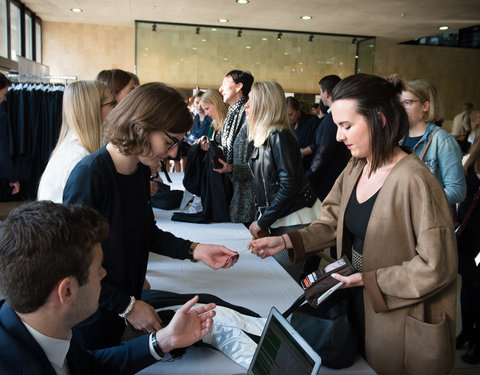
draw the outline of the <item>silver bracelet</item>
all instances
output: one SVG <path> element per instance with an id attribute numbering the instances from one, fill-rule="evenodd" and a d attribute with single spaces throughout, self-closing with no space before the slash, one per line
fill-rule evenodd
<path id="1" fill-rule="evenodd" d="M 136 301 L 135 297 L 133 296 L 130 297 L 130 302 L 127 307 L 122 313 L 119 314 L 118 313 L 119 317 L 126 319 L 127 315 L 132 311 L 134 304 Z"/>

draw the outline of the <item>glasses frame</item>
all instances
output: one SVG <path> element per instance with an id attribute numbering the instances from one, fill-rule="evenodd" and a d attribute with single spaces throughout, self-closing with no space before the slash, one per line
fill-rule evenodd
<path id="1" fill-rule="evenodd" d="M 168 150 L 171 150 L 180 145 L 182 141 L 179 140 L 171 136 L 165 131 L 162 132 L 173 142 L 172 144 L 168 146 Z"/>
<path id="2" fill-rule="evenodd" d="M 425 101 L 419 100 L 410 100 L 409 99 L 401 101 L 401 104 L 405 107 L 406 107 L 410 108 L 413 104 L 414 103 L 425 103 Z"/>

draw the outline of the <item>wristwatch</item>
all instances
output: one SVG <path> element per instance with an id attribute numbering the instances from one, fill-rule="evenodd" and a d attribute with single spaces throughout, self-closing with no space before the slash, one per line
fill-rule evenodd
<path id="1" fill-rule="evenodd" d="M 161 349 L 156 338 L 156 333 L 151 333 L 150 336 L 150 341 L 156 354 L 157 354 L 162 360 L 165 355 L 165 354 Z"/>
<path id="2" fill-rule="evenodd" d="M 195 250 L 199 243 L 197 242 L 192 242 L 190 245 L 189 252 L 189 256 L 191 261 L 194 262 L 198 262 L 198 260 L 194 259 L 193 255 Z"/>

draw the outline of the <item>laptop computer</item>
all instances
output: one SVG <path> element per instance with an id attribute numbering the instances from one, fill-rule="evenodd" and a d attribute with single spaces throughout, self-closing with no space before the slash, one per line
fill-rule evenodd
<path id="1" fill-rule="evenodd" d="M 275 307 L 272 307 L 265 325 L 263 332 L 247 373 L 241 375 L 282 375 L 289 374 L 302 375 L 317 375 L 319 371 L 321 363 L 321 358 L 311 347 L 294 329 Z"/>

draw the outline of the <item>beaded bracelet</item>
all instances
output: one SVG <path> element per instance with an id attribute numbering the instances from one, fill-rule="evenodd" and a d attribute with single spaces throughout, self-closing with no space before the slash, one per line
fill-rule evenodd
<path id="1" fill-rule="evenodd" d="M 118 314 L 120 318 L 126 319 L 127 315 L 132 311 L 134 304 L 136 301 L 135 297 L 133 296 L 130 297 L 130 302 L 127 307 L 122 313 Z"/>

